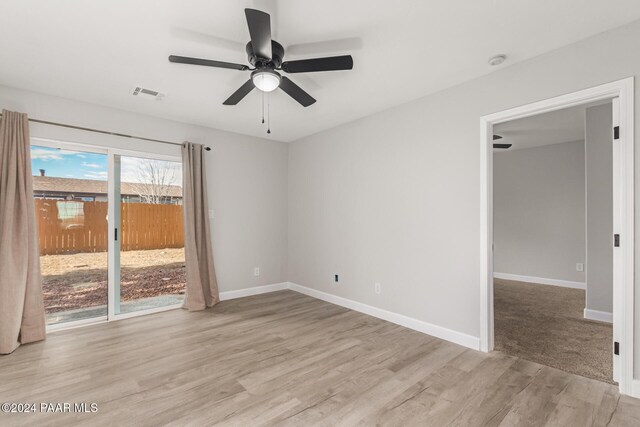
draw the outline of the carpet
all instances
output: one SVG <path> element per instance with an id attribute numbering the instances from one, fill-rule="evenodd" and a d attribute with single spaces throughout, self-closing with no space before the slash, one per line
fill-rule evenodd
<path id="1" fill-rule="evenodd" d="M 495 350 L 582 376 L 606 382 L 612 383 L 612 324 L 584 319 L 585 291 L 583 290 L 505 280 L 494 279 L 494 302 Z"/>

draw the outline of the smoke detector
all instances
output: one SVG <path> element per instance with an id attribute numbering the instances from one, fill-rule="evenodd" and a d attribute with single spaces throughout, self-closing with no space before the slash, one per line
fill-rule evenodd
<path id="1" fill-rule="evenodd" d="M 157 91 L 144 88 L 140 86 L 136 86 L 132 91 L 132 95 L 141 98 L 159 101 L 165 97 L 165 94 Z"/>
<path id="2" fill-rule="evenodd" d="M 488 60 L 489 65 L 494 66 L 500 65 L 501 64 L 505 61 L 507 57 L 503 54 L 499 54 L 492 57 Z"/>

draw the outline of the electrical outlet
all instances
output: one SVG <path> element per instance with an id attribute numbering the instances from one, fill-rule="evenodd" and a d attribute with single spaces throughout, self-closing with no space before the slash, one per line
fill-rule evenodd
<path id="1" fill-rule="evenodd" d="M 260 269 L 259 267 L 255 267 L 254 270 L 254 276 L 260 276 Z"/>
<path id="2" fill-rule="evenodd" d="M 376 294 L 381 294 L 381 284 L 377 282 L 375 283 L 374 284 L 374 290 Z"/>
<path id="3" fill-rule="evenodd" d="M 210 220 L 213 220 L 214 218 L 214 211 L 213 209 L 209 209 L 208 212 L 208 216 Z"/>
<path id="4" fill-rule="evenodd" d="M 339 282 L 339 275 L 337 274 L 334 275 L 334 280 L 336 283 Z"/>
<path id="5" fill-rule="evenodd" d="M 581 272 L 585 271 L 584 270 L 584 264 L 582 263 L 576 263 L 576 271 Z"/>

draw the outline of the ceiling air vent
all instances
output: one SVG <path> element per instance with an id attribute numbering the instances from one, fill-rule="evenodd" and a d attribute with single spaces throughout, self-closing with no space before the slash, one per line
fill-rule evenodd
<path id="1" fill-rule="evenodd" d="M 157 91 L 152 90 L 137 86 L 132 90 L 132 95 L 135 96 L 146 99 L 151 99 L 159 101 L 164 98 L 165 94 Z"/>

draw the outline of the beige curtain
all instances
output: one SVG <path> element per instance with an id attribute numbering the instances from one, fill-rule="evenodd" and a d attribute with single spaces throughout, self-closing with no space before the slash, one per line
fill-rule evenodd
<path id="1" fill-rule="evenodd" d="M 182 147 L 183 177 L 183 193 L 184 225 L 186 269 L 187 277 L 186 296 L 183 307 L 191 311 L 201 310 L 214 305 L 219 301 L 219 296 L 214 266 L 208 211 L 205 160 L 205 150 L 203 145 L 185 142 Z"/>
<path id="2" fill-rule="evenodd" d="M 0 354 L 12 353 L 19 345 L 45 339 L 45 317 L 42 290 L 37 231 L 34 207 L 31 169 L 29 128 L 27 115 L 3 110 L 0 122 L 0 316 Z"/>

